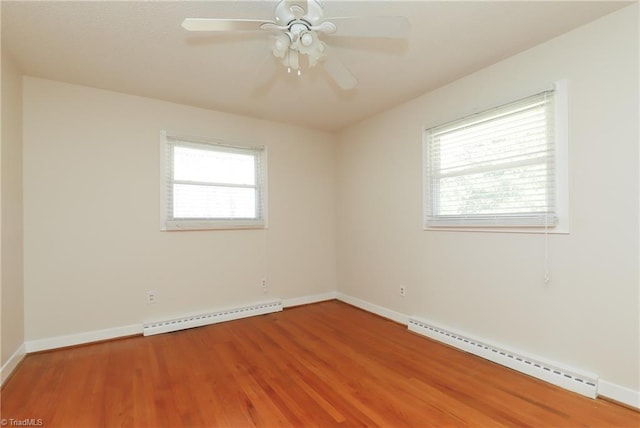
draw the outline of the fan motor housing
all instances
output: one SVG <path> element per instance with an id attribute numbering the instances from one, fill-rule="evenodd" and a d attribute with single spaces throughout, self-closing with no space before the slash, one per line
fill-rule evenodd
<path id="1" fill-rule="evenodd" d="M 323 18 L 323 8 L 318 0 L 312 0 L 296 2 L 283 0 L 281 0 L 276 4 L 275 11 L 275 22 L 280 25 L 285 25 L 289 26 L 295 23 L 311 26 L 319 24 Z"/>

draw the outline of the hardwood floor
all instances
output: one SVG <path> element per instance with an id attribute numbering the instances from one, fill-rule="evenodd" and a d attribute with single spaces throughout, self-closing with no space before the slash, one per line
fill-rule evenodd
<path id="1" fill-rule="evenodd" d="M 336 301 L 331 301 L 286 310 L 282 312 L 179 332 L 148 337 L 136 337 L 44 353 L 28 355 L 2 390 L 1 417 L 8 420 L 40 419 L 44 427 L 182 427 L 363 426 L 401 427 L 470 426 L 564 427 L 575 426 L 612 427 L 640 427 L 640 413 L 604 400 L 591 400 L 411 333 L 405 327 Z"/>

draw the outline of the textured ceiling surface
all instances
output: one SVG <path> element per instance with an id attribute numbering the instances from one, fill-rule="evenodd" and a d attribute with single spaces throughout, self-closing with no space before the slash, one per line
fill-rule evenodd
<path id="1" fill-rule="evenodd" d="M 408 1 L 324 1 L 324 17 L 400 15 L 410 18 L 411 30 L 407 40 L 323 36 L 329 47 L 328 54 L 337 56 L 359 80 L 356 89 L 342 92 L 331 80 L 322 67 L 304 68 L 301 76 L 290 75 L 270 55 L 267 33 L 189 33 L 180 26 L 184 18 L 239 18 L 272 20 L 275 1 L 237 1 L 82 1 L 2 1 L 2 46 L 10 51 L 25 74 L 50 79 L 330 131 L 335 131 L 536 45 L 631 3 L 614 1 L 500 1 L 496 2 Z"/>

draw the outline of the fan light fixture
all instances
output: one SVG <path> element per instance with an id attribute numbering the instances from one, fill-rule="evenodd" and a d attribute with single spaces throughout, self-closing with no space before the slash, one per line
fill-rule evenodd
<path id="1" fill-rule="evenodd" d="M 264 23 L 260 28 L 268 30 L 275 30 L 279 32 L 271 37 L 271 49 L 274 56 L 280 59 L 282 63 L 288 70 L 292 69 L 297 71 L 297 75 L 301 76 L 300 65 L 300 54 L 307 56 L 309 66 L 312 67 L 325 58 L 326 44 L 319 39 L 317 32 L 332 33 L 336 31 L 335 25 L 326 21 L 322 23 L 322 7 L 318 1 L 312 0 L 307 2 L 307 12 L 298 4 L 282 0 L 276 5 L 275 14 L 275 23 Z"/>
<path id="2" fill-rule="evenodd" d="M 279 0 L 275 7 L 274 21 L 240 19 L 186 18 L 181 25 L 188 31 L 267 31 L 272 32 L 269 46 L 272 53 L 286 67 L 289 74 L 294 70 L 299 77 L 301 74 L 300 55 L 306 56 L 309 67 L 322 63 L 327 72 L 341 89 L 353 89 L 357 84 L 357 79 L 336 57 L 327 55 L 327 44 L 319 38 L 319 35 L 327 35 L 353 37 L 398 38 L 406 37 L 409 29 L 408 18 L 399 16 L 375 17 L 362 16 L 330 18 L 324 19 L 322 6 L 319 0 Z"/>

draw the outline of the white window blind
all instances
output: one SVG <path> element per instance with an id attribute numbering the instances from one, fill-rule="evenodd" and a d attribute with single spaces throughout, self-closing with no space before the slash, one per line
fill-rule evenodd
<path id="1" fill-rule="evenodd" d="M 172 136 L 164 133 L 162 137 L 163 167 L 163 205 L 162 209 L 163 225 L 164 230 L 197 229 L 239 228 L 261 227 L 265 226 L 265 180 L 264 149 L 234 146 L 218 143 L 204 142 L 198 139 Z"/>
<path id="2" fill-rule="evenodd" d="M 547 91 L 506 105 L 426 130 L 424 142 L 425 156 L 425 227 L 553 227 L 556 223 L 556 181 L 554 121 L 554 91 Z"/>

